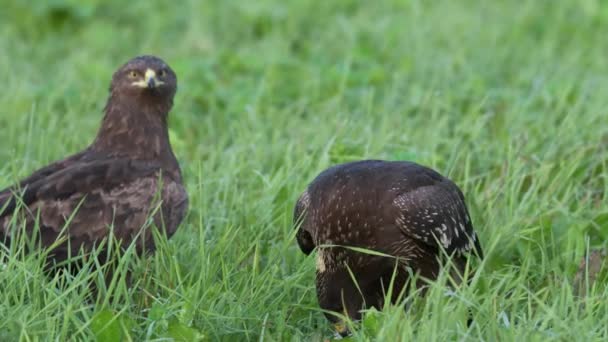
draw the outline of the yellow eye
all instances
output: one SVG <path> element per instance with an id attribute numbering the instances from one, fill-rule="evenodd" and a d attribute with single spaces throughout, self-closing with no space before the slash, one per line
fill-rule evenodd
<path id="1" fill-rule="evenodd" d="M 161 77 L 165 76 L 166 73 L 164 69 L 162 69 L 158 71 L 158 76 Z"/>
<path id="2" fill-rule="evenodd" d="M 138 73 L 135 71 L 130 71 L 129 73 L 129 77 L 134 78 L 138 77 Z"/>

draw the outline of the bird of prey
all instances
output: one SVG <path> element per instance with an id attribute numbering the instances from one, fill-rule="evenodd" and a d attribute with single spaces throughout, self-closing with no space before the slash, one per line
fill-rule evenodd
<path id="1" fill-rule="evenodd" d="M 317 248 L 316 277 L 316 288 L 319 305 L 325 312 L 327 318 L 342 335 L 348 333 L 343 322 L 332 312 L 346 315 L 355 321 L 361 319 L 360 309 L 373 307 L 381 309 L 392 278 L 393 286 L 391 302 L 396 302 L 403 290 L 407 290 L 412 272 L 421 276 L 414 285 L 419 288 L 424 286 L 423 278 L 433 280 L 438 277 L 441 266 L 441 256 L 451 255 L 456 270 L 462 274 L 466 266 L 467 258 L 472 252 L 482 257 L 481 247 L 472 225 L 462 192 L 453 182 L 431 169 L 411 162 L 398 162 L 375 160 L 364 160 L 334 166 L 324 171 L 315 178 L 299 198 L 294 208 L 294 223 L 297 229 L 296 238 L 300 249 L 307 255 Z"/>
<path id="2" fill-rule="evenodd" d="M 113 235 L 120 241 L 123 247 L 133 242 L 138 253 L 154 250 L 153 234 L 149 227 L 152 223 L 169 237 L 173 235 L 185 215 L 188 204 L 188 197 L 182 182 L 181 170 L 169 142 L 167 120 L 177 88 L 177 79 L 173 70 L 162 59 L 152 56 L 139 56 L 127 62 L 113 74 L 109 94 L 100 128 L 92 144 L 82 151 L 40 169 L 18 183 L 0 192 L 0 243 L 8 246 L 25 227 L 25 234 L 38 234 L 40 244 L 45 247 L 54 246 L 49 253 L 50 264 L 56 264 L 78 254 L 81 249 L 85 252 L 89 252 L 113 231 Z"/>

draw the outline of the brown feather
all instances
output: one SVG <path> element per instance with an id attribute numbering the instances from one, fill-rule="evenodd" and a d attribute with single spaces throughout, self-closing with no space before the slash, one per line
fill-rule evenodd
<path id="1" fill-rule="evenodd" d="M 317 293 L 320 305 L 324 309 L 341 313 L 346 312 L 353 320 L 360 317 L 360 309 L 365 306 L 381 307 L 391 279 L 395 275 L 392 301 L 396 300 L 409 285 L 410 272 L 421 276 L 415 285 L 419 288 L 423 287 L 426 279 L 437 279 L 441 268 L 442 250 L 453 256 L 455 281 L 460 281 L 469 253 L 474 252 L 481 257 L 482 253 L 461 192 L 455 184 L 431 169 L 410 162 L 392 162 L 368 160 L 338 165 L 324 171 L 313 180 L 296 204 L 294 211 L 294 222 L 298 228 L 296 235 L 297 241 L 303 252 L 307 254 L 317 247 Z M 351 247 L 370 250 L 377 254 L 371 254 L 352 249 Z M 335 316 L 327 315 L 331 321 L 336 321 Z M 351 273 L 356 279 L 356 285 L 351 278 Z"/>
<path id="2" fill-rule="evenodd" d="M 60 262 L 82 250 L 89 251 L 99 242 L 108 236 L 111 228 L 124 245 L 134 242 L 139 253 L 154 250 L 150 229 L 145 229 L 150 221 L 169 237 L 173 235 L 186 214 L 188 203 L 187 193 L 182 183 L 181 171 L 169 143 L 167 120 L 177 86 L 175 74 L 162 60 L 151 56 L 136 57 L 124 65 L 114 74 L 111 87 L 111 93 L 105 108 L 105 115 L 96 138 L 88 148 L 63 160 L 55 162 L 37 171 L 17 184 L 0 192 L 0 242 L 10 243 L 12 239 L 11 223 L 18 207 L 23 205 L 19 218 L 24 219 L 27 233 L 31 234 L 38 223 L 42 246 L 49 247 L 61 238 L 62 230 L 67 239 L 51 252 L 52 261 Z M 164 71 L 163 85 L 152 89 L 135 87 L 129 75 L 134 71 L 143 75 L 147 69 Z"/>

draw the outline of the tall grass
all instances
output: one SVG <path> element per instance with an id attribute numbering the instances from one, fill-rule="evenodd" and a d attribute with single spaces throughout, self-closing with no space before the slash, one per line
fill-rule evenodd
<path id="1" fill-rule="evenodd" d="M 462 187 L 486 255 L 471 286 L 450 292 L 439 282 L 424 300 L 415 299 L 408 312 L 397 306 L 371 316 L 352 338 L 360 340 L 605 340 L 608 336 L 607 277 L 600 277 L 583 299 L 572 295 L 572 278 L 588 249 L 605 247 L 608 236 L 608 60 L 604 26 L 608 25 L 608 6 L 600 1 L 397 1 L 184 1 L 177 4 L 154 1 L 129 4 L 118 1 L 60 1 L 33 3 L 9 1 L 0 12 L 0 187 L 6 186 L 51 161 L 83 148 L 92 140 L 100 120 L 111 74 L 121 64 L 137 54 L 150 53 L 163 57 L 178 73 L 179 89 L 170 120 L 172 144 L 184 171 L 192 205 L 185 223 L 171 240 L 162 243 L 155 255 L 139 259 L 128 253 L 120 259 L 136 276 L 136 286 L 129 289 L 120 279 L 89 301 L 87 282 L 98 279 L 101 271 L 94 265 L 73 275 L 43 276 L 43 254 L 0 250 L 0 340 L 85 340 L 121 337 L 134 340 L 170 338 L 221 340 L 320 340 L 333 334 L 318 307 L 314 290 L 314 258 L 299 253 L 291 226 L 291 210 L 299 194 L 318 172 L 335 163 L 366 158 L 407 159 L 436 168 Z M 469 329 L 465 323 L 468 308 L 472 308 L 475 322 Z"/>

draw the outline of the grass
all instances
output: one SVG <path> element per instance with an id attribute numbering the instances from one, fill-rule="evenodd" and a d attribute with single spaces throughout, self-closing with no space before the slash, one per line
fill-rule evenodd
<path id="1" fill-rule="evenodd" d="M 435 285 L 426 300 L 415 300 L 411 311 L 396 307 L 370 314 L 353 340 L 483 340 L 487 341 L 604 340 L 608 337 L 608 277 L 600 278 L 583 299 L 572 296 L 572 278 L 587 249 L 605 247 L 608 240 L 608 45 L 604 29 L 608 22 L 608 5 L 601 1 L 419 1 L 415 0 L 343 1 L 183 1 L 179 6 L 157 1 L 128 4 L 116 0 L 58 1 L 27 4 L 15 1 L 5 4 L 0 14 L 0 142 L 0 187 L 7 186 L 37 168 L 86 146 L 96 133 L 112 72 L 127 59 L 142 53 L 158 54 L 170 63 L 179 76 L 179 89 L 171 118 L 172 144 L 183 168 L 191 200 L 189 215 L 177 234 L 148 259 L 125 256 L 124 262 L 140 272 L 138 287 L 128 290 L 119 279 L 93 303 L 84 302 L 87 281 L 100 275 L 94 265 L 71 278 L 43 276 L 40 253 L 9 256 L 0 272 L 0 340 L 81 340 L 122 338 L 136 340 L 203 336 L 209 340 L 320 340 L 333 335 L 317 305 L 314 289 L 314 258 L 299 253 L 291 226 L 291 211 L 297 197 L 314 176 L 331 164 L 365 158 L 405 159 L 431 166 L 453 179 L 463 190 L 487 256 L 471 286 L 450 293 Z M 468 329 L 465 324 L 467 307 L 472 307 L 475 323 Z"/>

